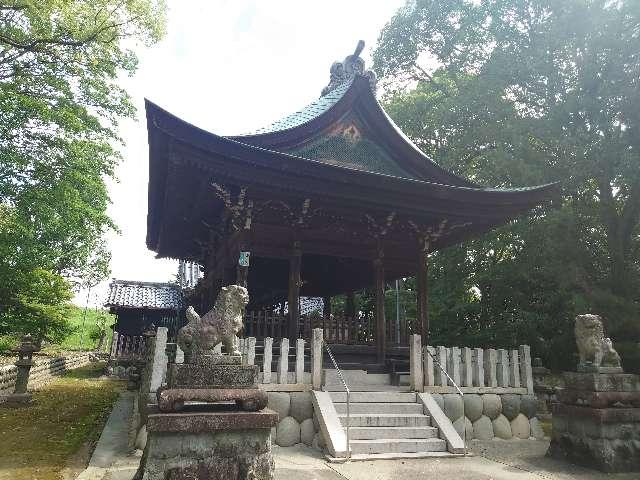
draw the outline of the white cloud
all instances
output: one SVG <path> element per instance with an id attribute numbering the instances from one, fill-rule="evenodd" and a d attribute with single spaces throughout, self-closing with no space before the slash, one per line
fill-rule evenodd
<path id="1" fill-rule="evenodd" d="M 148 159 L 146 123 L 144 116 L 144 97 L 148 98 L 167 110 L 200 127 L 219 134 L 236 134 L 252 131 L 313 101 L 328 81 L 330 64 L 352 53 L 359 39 L 366 41 L 363 57 L 367 60 L 382 27 L 403 4 L 404 0 L 301 1 L 297 0 L 277 1 L 237 0 L 233 1 L 175 0 L 169 2 L 168 35 L 158 45 L 140 52 L 139 70 L 133 78 L 122 79 L 124 86 L 131 94 L 138 109 L 138 121 L 122 122 L 121 134 L 127 144 L 123 151 L 124 160 L 118 170 L 119 183 L 109 184 L 113 203 L 109 211 L 122 233 L 108 237 L 113 256 L 111 266 L 113 277 L 130 280 L 169 281 L 176 272 L 177 262 L 157 259 L 145 245 L 147 201 Z M 108 281 L 93 289 L 90 302 L 95 305 L 104 302 Z M 74 302 L 84 305 L 87 292 L 80 292 Z"/>

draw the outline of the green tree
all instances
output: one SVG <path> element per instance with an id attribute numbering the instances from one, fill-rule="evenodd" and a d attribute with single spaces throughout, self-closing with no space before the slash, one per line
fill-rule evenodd
<path id="1" fill-rule="evenodd" d="M 15 305 L 28 299 L 24 295 L 32 295 L 36 303 L 38 297 L 33 289 L 44 274 L 61 276 L 79 285 L 92 275 L 92 283 L 107 275 L 108 253 L 104 247 L 104 234 L 115 227 L 106 212 L 109 201 L 105 180 L 114 175 L 114 169 L 119 159 L 117 127 L 119 118 L 134 116 L 134 110 L 129 97 L 118 84 L 119 74 L 133 74 L 136 68 L 135 47 L 155 43 L 163 35 L 165 6 L 162 0 L 95 0 L 91 1 L 45 0 L 37 1 L 15 0 L 0 2 L 0 324 L 5 331 L 24 331 L 29 323 L 16 314 Z M 69 300 L 58 288 L 58 303 Z M 16 280 L 35 281 L 32 286 Z"/>
<path id="2" fill-rule="evenodd" d="M 563 199 L 552 211 L 541 210 L 483 238 L 433 256 L 432 309 L 438 312 L 434 328 L 442 317 L 449 317 L 448 327 L 498 345 L 527 340 L 542 353 L 553 354 L 552 337 L 570 336 L 573 314 L 590 309 L 605 316 L 611 333 L 620 340 L 640 341 L 637 306 L 639 281 L 638 226 L 640 219 L 640 61 L 640 9 L 637 1 L 536 0 L 448 1 L 416 0 L 401 9 L 382 31 L 374 57 L 374 66 L 387 88 L 386 105 L 390 114 L 419 146 L 444 166 L 484 185 L 508 187 L 562 180 Z M 476 288 L 477 296 L 468 298 L 468 287 Z M 458 284 L 456 297 L 451 296 L 451 284 Z M 567 366 L 568 357 L 557 360 Z"/>

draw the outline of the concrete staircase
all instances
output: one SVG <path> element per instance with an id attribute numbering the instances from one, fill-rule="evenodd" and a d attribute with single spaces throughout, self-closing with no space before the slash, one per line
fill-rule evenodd
<path id="1" fill-rule="evenodd" d="M 394 390 L 384 390 L 382 385 L 377 386 L 378 391 L 369 391 L 372 386 L 368 385 L 366 391 L 353 391 L 350 395 L 350 438 L 351 452 L 354 459 L 363 458 L 396 458 L 410 455 L 421 454 L 428 457 L 430 453 L 447 451 L 446 442 L 439 438 L 439 430 L 431 425 L 430 417 L 424 414 L 422 404 L 418 403 L 416 394 Z M 346 392 L 332 391 L 330 395 L 343 428 L 347 422 Z"/>

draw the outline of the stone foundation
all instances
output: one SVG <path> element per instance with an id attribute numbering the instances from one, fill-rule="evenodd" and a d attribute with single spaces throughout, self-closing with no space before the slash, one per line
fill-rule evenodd
<path id="1" fill-rule="evenodd" d="M 442 394 L 432 393 L 431 395 L 453 424 L 461 437 L 463 433 L 463 428 L 466 428 L 466 440 L 476 439 L 485 440 L 497 439 L 506 440 L 515 439 L 544 438 L 544 433 L 536 416 L 537 401 L 534 395 L 506 394 L 464 394 L 464 420 L 463 416 L 463 401 L 459 394 Z"/>
<path id="2" fill-rule="evenodd" d="M 265 480 L 273 478 L 274 466 L 271 450 L 270 431 L 277 421 L 277 415 L 268 409 L 260 412 L 205 412 L 162 414 L 149 414 L 147 422 L 147 441 L 140 469 L 135 478 L 146 480 L 190 480 L 194 479 L 223 480 Z"/>
<path id="3" fill-rule="evenodd" d="M 300 443 L 316 448 L 323 449 L 324 441 L 320 433 L 319 424 L 316 420 L 310 392 L 268 392 L 268 407 L 279 414 L 279 422 L 272 430 L 272 443 L 282 446 L 290 446 Z"/>
<path id="4" fill-rule="evenodd" d="M 606 472 L 640 471 L 640 391 L 640 377 L 628 374 L 586 373 L 564 373 L 566 389 L 558 389 L 558 403 L 553 406 L 553 432 L 548 455 Z"/>

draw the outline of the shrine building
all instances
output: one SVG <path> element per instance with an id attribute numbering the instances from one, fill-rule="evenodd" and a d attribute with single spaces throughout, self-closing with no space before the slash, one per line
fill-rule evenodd
<path id="1" fill-rule="evenodd" d="M 408 333 L 420 333 L 426 343 L 429 331 L 427 270 L 429 253 L 481 235 L 558 196 L 557 184 L 511 189 L 488 188 L 457 176 L 440 167 L 409 140 L 390 119 L 376 99 L 376 75 L 365 69 L 361 41 L 354 53 L 331 67 L 329 84 L 322 90 L 321 96 L 306 107 L 250 135 L 220 136 L 191 125 L 147 100 L 146 105 L 149 152 L 147 246 L 161 258 L 173 258 L 199 263 L 205 272 L 186 300 L 202 312 L 212 307 L 221 286 L 234 283 L 246 285 L 250 296 L 245 322 L 246 334 L 257 337 L 309 338 L 312 328 L 324 327 L 326 337 L 335 343 L 368 346 L 382 365 L 389 350 L 407 343 Z M 399 328 L 384 315 L 385 282 L 412 276 L 417 276 L 417 318 Z M 299 296 L 329 298 L 342 293 L 348 296 L 344 314 L 333 314 L 327 307 L 322 314 L 301 315 Z M 364 316 L 352 305 L 353 292 L 366 287 L 376 291 L 375 317 Z"/>

